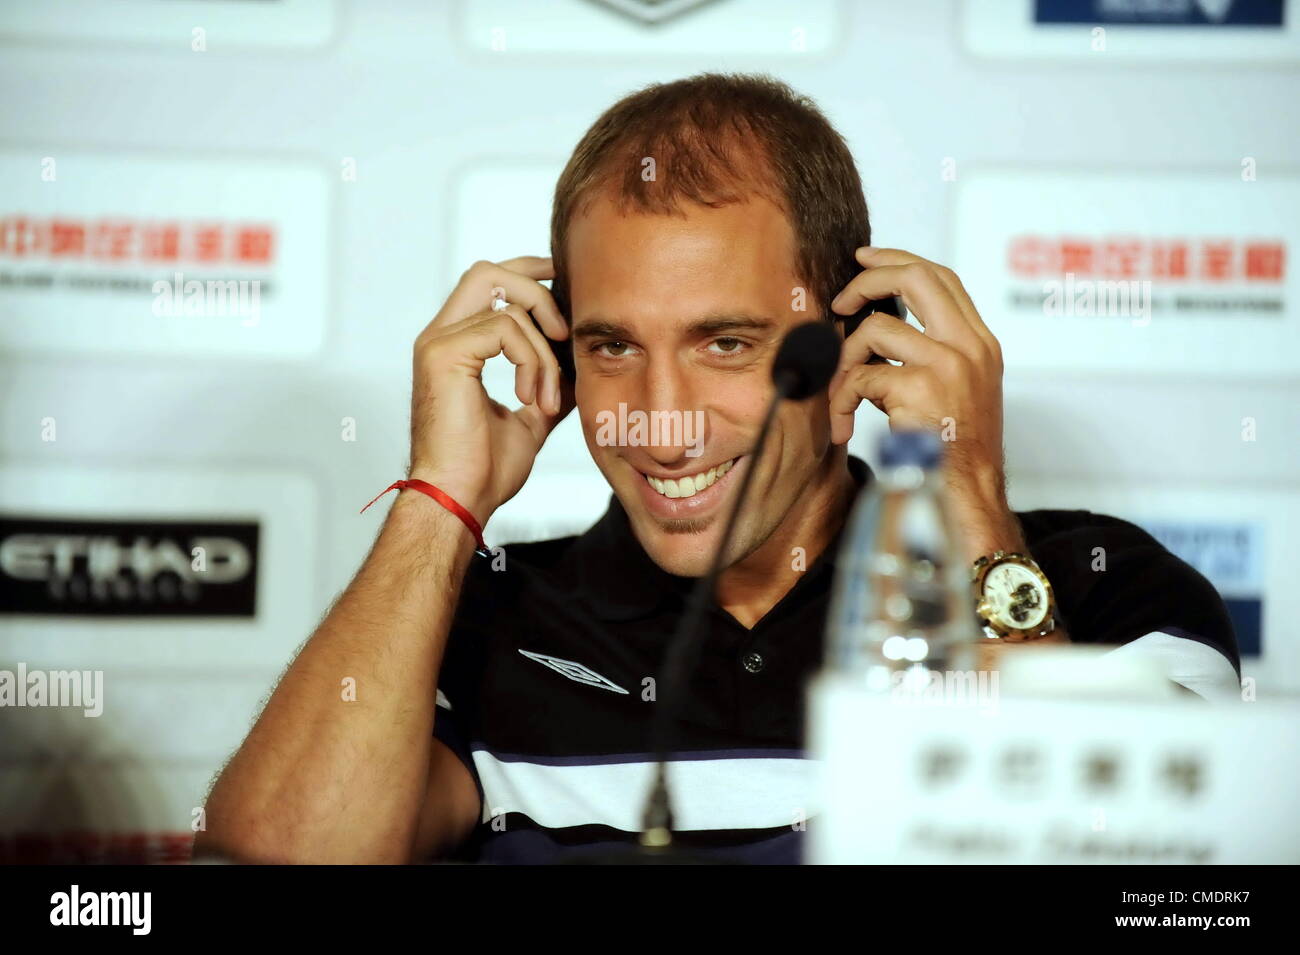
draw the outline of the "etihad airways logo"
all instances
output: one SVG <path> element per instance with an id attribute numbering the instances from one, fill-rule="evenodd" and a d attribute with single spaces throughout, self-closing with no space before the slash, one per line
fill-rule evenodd
<path id="1" fill-rule="evenodd" d="M 255 616 L 259 527 L 256 523 L 228 522 L 54 520 L 0 515 L 0 613 L 31 614 Z"/>

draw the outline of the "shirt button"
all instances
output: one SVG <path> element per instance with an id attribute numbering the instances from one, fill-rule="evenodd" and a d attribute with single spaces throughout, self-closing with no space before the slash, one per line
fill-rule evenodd
<path id="1" fill-rule="evenodd" d="M 760 672 L 763 668 L 765 664 L 764 658 L 759 653 L 751 652 L 744 656 L 742 662 L 745 670 L 751 674 Z"/>

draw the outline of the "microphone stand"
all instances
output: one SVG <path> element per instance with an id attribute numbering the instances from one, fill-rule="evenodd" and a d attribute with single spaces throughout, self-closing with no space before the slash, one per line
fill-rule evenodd
<path id="1" fill-rule="evenodd" d="M 740 514 L 745 502 L 777 408 L 793 389 L 792 374 L 776 375 L 776 391 L 768 406 L 750 464 L 746 469 L 709 570 L 692 589 L 686 611 L 680 619 L 667 651 L 663 677 L 665 693 L 652 725 L 653 752 L 656 758 L 654 782 L 645 806 L 640 844 L 645 849 L 663 851 L 671 845 L 674 817 L 667 775 L 670 745 L 681 709 L 681 700 L 687 691 L 686 678 L 694 670 L 701 642 L 695 638 L 710 601 L 714 598 L 717 581 Z"/>

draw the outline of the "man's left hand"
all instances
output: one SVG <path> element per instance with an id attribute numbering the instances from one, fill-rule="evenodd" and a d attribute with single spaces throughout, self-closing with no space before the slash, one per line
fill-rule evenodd
<path id="1" fill-rule="evenodd" d="M 1003 444 L 1002 355 L 999 343 L 986 326 L 954 271 L 905 251 L 864 247 L 854 253 L 863 270 L 833 299 L 831 310 L 849 316 L 869 301 L 898 295 L 924 329 L 924 333 L 892 315 L 872 313 L 845 342 L 839 367 L 829 389 L 833 441 L 843 445 L 853 434 L 855 411 L 864 398 L 888 415 L 891 429 L 924 429 L 939 432 L 946 442 L 944 473 L 952 515 L 963 538 L 968 562 L 996 550 L 1024 550 L 1022 531 L 1006 500 Z M 865 364 L 872 354 L 897 361 L 902 365 Z"/>

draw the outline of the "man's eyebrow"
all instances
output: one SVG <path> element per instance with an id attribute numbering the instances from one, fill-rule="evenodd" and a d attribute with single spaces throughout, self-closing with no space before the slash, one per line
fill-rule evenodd
<path id="1" fill-rule="evenodd" d="M 739 314 L 725 314 L 706 317 L 688 326 L 688 333 L 699 336 L 717 334 L 722 332 L 743 330 L 766 331 L 775 327 L 776 322 L 769 318 L 758 316 Z"/>
<path id="2" fill-rule="evenodd" d="M 686 334 L 696 336 L 712 335 L 730 331 L 746 330 L 765 331 L 775 327 L 776 322 L 771 318 L 742 314 L 718 314 L 704 317 L 687 325 Z M 583 320 L 573 327 L 572 334 L 573 339 L 598 337 L 620 340 L 635 337 L 630 329 L 623 325 L 597 317 Z"/>
<path id="3" fill-rule="evenodd" d="M 575 325 L 571 331 L 572 339 L 598 337 L 620 340 L 632 337 L 630 330 L 624 326 L 601 318 L 586 319 Z"/>

